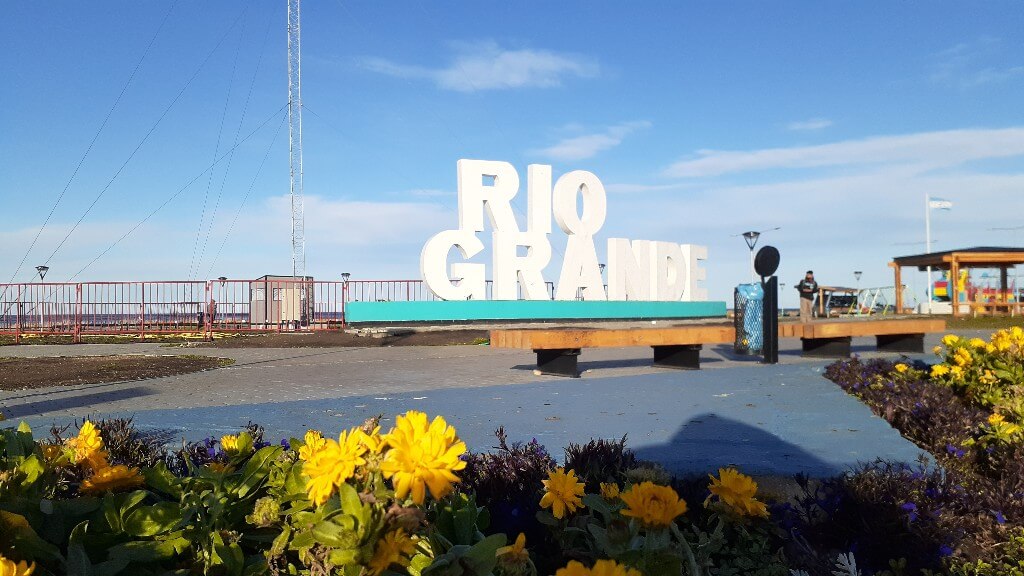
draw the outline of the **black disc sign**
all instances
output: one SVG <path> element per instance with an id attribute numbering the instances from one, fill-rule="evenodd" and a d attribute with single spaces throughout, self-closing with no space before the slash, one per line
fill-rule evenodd
<path id="1" fill-rule="evenodd" d="M 780 263 L 780 253 L 774 246 L 763 246 L 757 253 L 755 257 L 754 264 L 755 271 L 762 277 L 769 277 L 775 273 Z"/>

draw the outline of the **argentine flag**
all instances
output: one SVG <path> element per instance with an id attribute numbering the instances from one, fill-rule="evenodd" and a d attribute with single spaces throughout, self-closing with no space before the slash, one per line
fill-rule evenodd
<path id="1" fill-rule="evenodd" d="M 929 208 L 934 209 L 947 210 L 951 210 L 954 204 L 950 201 L 938 198 L 930 198 L 928 204 Z"/>

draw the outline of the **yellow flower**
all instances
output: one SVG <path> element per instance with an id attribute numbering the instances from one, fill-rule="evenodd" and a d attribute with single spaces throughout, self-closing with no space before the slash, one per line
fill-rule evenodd
<path id="1" fill-rule="evenodd" d="M 556 576 L 642 576 L 642 573 L 638 570 L 619 564 L 612 560 L 598 560 L 592 568 L 588 568 L 578 561 L 570 561 L 566 567 L 560 569 L 556 572 Z"/>
<path id="2" fill-rule="evenodd" d="M 501 547 L 496 552 L 497 558 L 504 563 L 517 565 L 522 564 L 526 564 L 529 560 L 529 553 L 525 550 L 526 542 L 525 534 L 519 533 L 515 541 L 512 545 Z"/>
<path id="3" fill-rule="evenodd" d="M 30 576 L 35 571 L 35 563 L 28 564 L 23 560 L 16 563 L 12 560 L 0 555 L 0 576 Z"/>
<path id="4" fill-rule="evenodd" d="M 732 468 L 719 468 L 719 478 L 709 475 L 712 481 L 709 487 L 710 492 L 728 505 L 736 512 L 742 515 L 751 516 L 767 517 L 768 513 L 765 504 L 756 499 L 757 483 L 750 477 L 739 472 Z M 711 496 L 704 502 L 706 506 Z"/>
<path id="5" fill-rule="evenodd" d="M 1006 419 L 1000 414 L 992 414 L 987 418 L 989 425 L 995 425 L 1003 423 Z"/>
<path id="6" fill-rule="evenodd" d="M 900 374 L 904 373 L 908 370 L 908 366 L 905 364 L 901 363 L 897 363 L 894 367 L 895 371 Z"/>
<path id="7" fill-rule="evenodd" d="M 996 346 L 995 346 L 991 344 L 987 344 L 985 348 L 987 353 L 992 354 L 996 352 L 997 350 Z"/>
<path id="8" fill-rule="evenodd" d="M 943 376 L 949 373 L 950 369 L 948 365 L 942 364 L 937 364 L 932 366 L 931 373 L 931 377 L 934 378 Z"/>
<path id="9" fill-rule="evenodd" d="M 415 550 L 416 542 L 400 528 L 388 533 L 377 541 L 372 558 L 368 566 L 370 574 L 375 576 L 381 574 L 394 564 L 398 564 L 404 567 L 409 565 L 409 557 Z"/>
<path id="10" fill-rule="evenodd" d="M 107 460 L 108 455 L 99 431 L 91 421 L 85 420 L 82 425 L 77 436 L 68 440 L 68 444 L 74 451 L 74 461 L 78 464 L 83 464 L 94 470 L 99 470 L 108 466 Z"/>
<path id="11" fill-rule="evenodd" d="M 456 431 L 439 415 L 429 422 L 425 413 L 417 411 L 410 411 L 396 418 L 396 427 L 382 438 L 390 447 L 380 468 L 386 478 L 392 479 L 394 485 L 396 498 L 403 499 L 411 494 L 412 499 L 418 506 L 424 502 L 427 488 L 435 499 L 445 497 L 461 479 L 453 473 L 466 467 L 466 463 L 459 458 L 466 452 L 466 445 L 457 438 Z"/>
<path id="12" fill-rule="evenodd" d="M 958 348 L 954 355 L 954 361 L 956 365 L 961 367 L 969 365 L 972 363 L 973 359 L 969 351 L 965 348 Z"/>
<path id="13" fill-rule="evenodd" d="M 138 468 L 129 468 L 123 465 L 114 465 L 98 470 L 90 477 L 82 481 L 79 491 L 86 494 L 92 494 L 139 487 L 144 484 L 144 480 Z"/>
<path id="14" fill-rule="evenodd" d="M 974 348 L 978 348 L 979 349 L 984 348 L 988 345 L 983 339 L 979 338 L 973 338 L 969 340 L 969 345 Z"/>
<path id="15" fill-rule="evenodd" d="M 962 380 L 964 375 L 963 367 L 959 366 L 954 366 L 950 368 L 950 373 L 951 377 L 955 380 Z"/>
<path id="16" fill-rule="evenodd" d="M 303 464 L 303 473 L 310 479 L 307 483 L 307 494 L 314 504 L 321 505 L 328 500 L 337 488 L 355 474 L 355 468 L 366 463 L 362 456 L 367 448 L 360 443 L 360 436 L 353 431 L 345 431 L 340 434 L 338 442 L 332 439 L 326 440 L 324 446 L 313 454 L 310 459 Z"/>
<path id="17" fill-rule="evenodd" d="M 620 497 L 628 507 L 620 513 L 624 516 L 636 518 L 649 527 L 661 528 L 668 527 L 680 515 L 686 512 L 688 506 L 671 487 L 657 485 L 649 481 L 634 485 Z"/>
<path id="18" fill-rule="evenodd" d="M 220 440 L 220 445 L 224 452 L 228 453 L 232 453 L 237 452 L 239 448 L 237 435 L 223 435 Z"/>
<path id="19" fill-rule="evenodd" d="M 620 486 L 616 483 L 600 483 L 600 495 L 606 500 L 612 501 L 618 499 L 620 495 Z"/>
<path id="20" fill-rule="evenodd" d="M 945 346 L 950 347 L 956 344 L 960 341 L 959 337 L 953 334 L 948 334 L 942 338 L 942 342 Z"/>
<path id="21" fill-rule="evenodd" d="M 304 461 L 310 461 L 315 453 L 322 449 L 326 446 L 327 442 L 319 431 L 312 429 L 308 429 L 304 436 L 304 444 L 299 450 L 299 457 Z"/>
<path id="22" fill-rule="evenodd" d="M 941 355 L 943 348 L 940 346 L 935 346 L 933 349 L 933 353 L 937 355 Z"/>
<path id="23" fill-rule="evenodd" d="M 549 473 L 549 478 L 542 481 L 545 488 L 545 493 L 540 501 L 540 507 L 545 508 L 551 508 L 553 516 L 559 519 L 564 518 L 566 512 L 572 513 L 583 505 L 581 498 L 585 490 L 585 485 L 577 479 L 575 472 L 570 469 L 567 473 L 563 467 L 559 467 Z"/>
<path id="24" fill-rule="evenodd" d="M 377 454 L 381 453 L 385 446 L 385 442 L 380 432 L 380 426 L 376 426 L 368 433 L 361 429 L 358 431 L 361 436 L 361 441 L 367 448 L 370 453 Z"/>

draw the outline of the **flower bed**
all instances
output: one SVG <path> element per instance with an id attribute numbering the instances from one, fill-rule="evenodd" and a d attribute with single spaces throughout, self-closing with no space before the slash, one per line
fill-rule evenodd
<path id="1" fill-rule="evenodd" d="M 940 352 L 949 371 L 905 363 L 848 361 L 830 366 L 828 376 L 934 455 L 941 467 L 877 463 L 829 480 L 799 478 L 768 496 L 753 479 L 730 467 L 704 478 L 673 478 L 655 464 L 639 461 L 622 441 L 595 440 L 566 448 L 561 467 L 540 443 L 510 444 L 500 428 L 494 452 L 471 455 L 445 419 L 414 411 L 398 416 L 385 432 L 377 419 L 327 438 L 315 430 L 276 445 L 265 442 L 259 426 L 168 452 L 123 421 L 84 423 L 69 438 L 64 430 L 52 430 L 52 438 L 39 439 L 25 426 L 0 430 L 0 574 L 210 574 L 244 576 L 260 574 L 600 575 L 865 574 L 1024 574 L 1024 450 L 1022 444 L 1019 380 L 1024 335 L 1009 330 L 984 343 L 947 339 Z"/>
<path id="2" fill-rule="evenodd" d="M 901 477 L 901 482 L 893 485 L 879 484 L 876 488 L 882 491 L 872 500 L 898 504 L 905 512 L 909 538 L 919 550 L 917 565 L 925 568 L 927 548 L 936 548 L 949 559 L 942 564 L 958 574 L 1024 574 L 1024 428 L 1024 330 L 1019 327 L 995 332 L 988 341 L 947 335 L 934 351 L 942 361 L 931 366 L 921 363 L 851 360 L 830 365 L 825 375 L 864 402 L 908 438 L 929 452 L 939 467 L 889 470 L 879 480 Z"/>

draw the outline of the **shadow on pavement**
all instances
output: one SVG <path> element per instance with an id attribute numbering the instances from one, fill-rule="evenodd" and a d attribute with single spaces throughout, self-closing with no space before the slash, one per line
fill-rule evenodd
<path id="1" fill-rule="evenodd" d="M 157 394 L 151 388 L 140 386 L 120 390 L 62 397 L 49 400 L 42 400 L 0 408 L 0 412 L 8 419 L 12 419 L 36 416 L 46 413 L 91 406 L 91 405 L 142 397 Z"/>
<path id="2" fill-rule="evenodd" d="M 714 473 L 720 467 L 732 466 L 747 474 L 760 475 L 781 475 L 788 476 L 798 473 L 804 473 L 814 477 L 828 477 L 844 472 L 843 468 L 822 460 L 798 446 L 756 427 L 711 413 L 703 413 L 692 418 L 682 425 L 666 444 L 641 447 L 635 450 L 638 458 L 659 462 L 671 472 L 682 475 Z"/>

